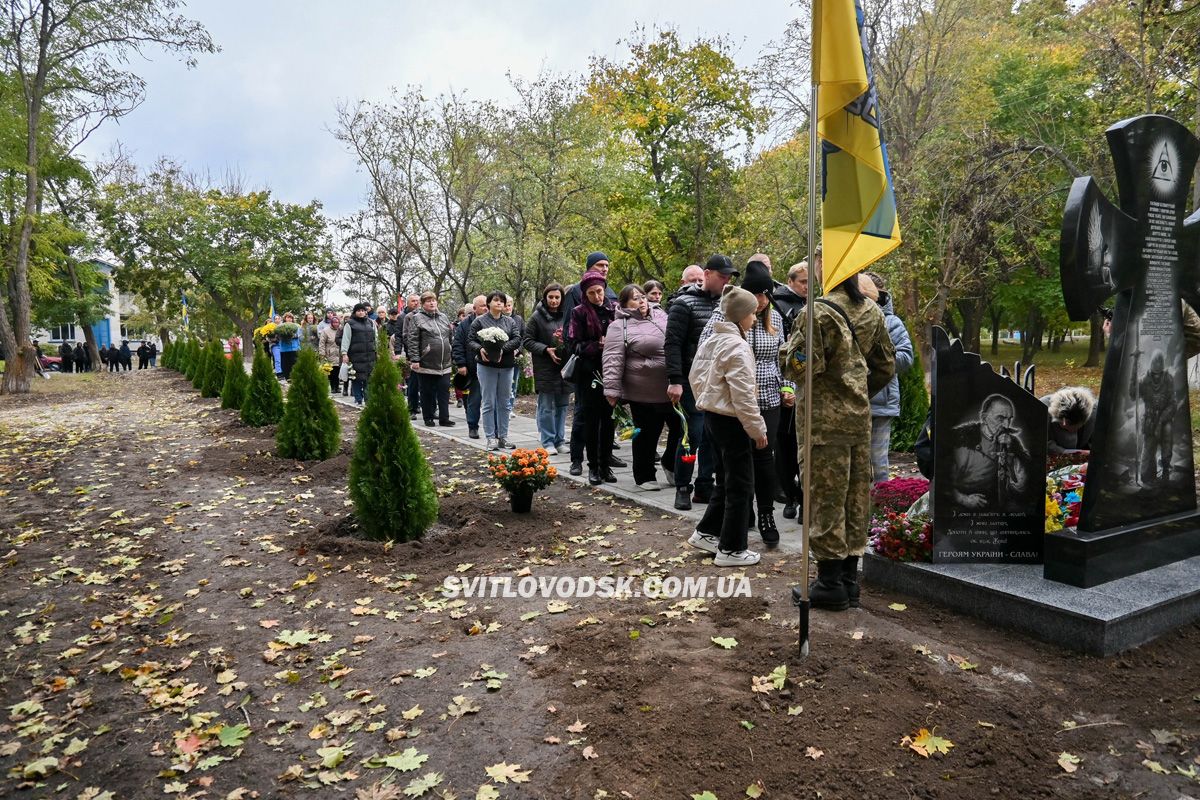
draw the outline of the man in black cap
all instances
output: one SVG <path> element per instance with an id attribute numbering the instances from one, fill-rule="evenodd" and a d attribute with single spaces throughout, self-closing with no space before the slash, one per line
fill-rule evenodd
<path id="1" fill-rule="evenodd" d="M 695 459 L 685 459 L 689 454 L 681 448 L 676 452 L 672 471 L 676 489 L 675 509 L 690 510 L 692 502 L 707 503 L 714 483 L 711 453 L 703 447 L 704 431 L 704 413 L 697 411 L 688 378 L 697 349 L 700 336 L 713 312 L 719 306 L 720 296 L 726 285 L 739 274 L 728 256 L 714 254 L 706 261 L 702 286 L 686 288 L 677 294 L 669 309 L 665 343 L 665 351 L 668 379 L 668 397 L 673 402 L 679 402 L 688 418 L 689 440 Z"/>
<path id="2" fill-rule="evenodd" d="M 571 475 L 581 475 L 584 455 L 584 439 L 581 415 L 581 405 L 576 397 L 573 414 L 570 439 Z M 575 283 L 568 287 L 563 297 L 561 305 L 564 320 L 570 320 L 573 309 L 583 301 L 583 292 L 579 284 Z M 610 264 L 608 257 L 603 252 L 595 251 L 588 255 L 585 261 L 584 275 L 589 271 L 598 272 L 607 279 Z M 607 302 L 617 305 L 618 296 L 606 282 L 605 291 Z M 611 453 L 607 464 L 616 467 L 625 467 L 626 463 Z"/>

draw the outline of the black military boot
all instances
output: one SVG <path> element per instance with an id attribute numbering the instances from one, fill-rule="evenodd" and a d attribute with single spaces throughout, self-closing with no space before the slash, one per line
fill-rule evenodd
<path id="1" fill-rule="evenodd" d="M 860 589 L 858 581 L 858 570 L 860 557 L 856 556 L 848 556 L 842 560 L 842 582 L 846 589 L 850 607 L 856 608 L 860 607 Z"/>
<path id="2" fill-rule="evenodd" d="M 849 601 L 847 591 L 842 579 L 843 569 L 843 561 L 839 559 L 818 561 L 818 577 L 815 583 L 810 587 L 810 601 L 813 608 L 835 611 L 843 611 L 849 609 Z"/>
<path id="3" fill-rule="evenodd" d="M 684 511 L 692 509 L 691 496 L 692 489 L 687 485 L 676 488 L 676 498 L 674 504 L 675 509 Z"/>
<path id="4" fill-rule="evenodd" d="M 758 516 L 758 529 L 761 539 L 768 548 L 773 548 L 777 546 L 779 542 L 779 532 L 774 519 L 772 510 L 760 510 Z"/>

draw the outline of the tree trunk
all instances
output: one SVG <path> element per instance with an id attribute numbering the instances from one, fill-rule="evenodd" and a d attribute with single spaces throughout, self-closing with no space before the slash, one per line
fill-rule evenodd
<path id="1" fill-rule="evenodd" d="M 981 351 L 980 343 L 982 315 L 978 300 L 972 299 L 958 301 L 957 306 L 963 320 L 961 336 L 965 350 L 976 353 Z"/>
<path id="2" fill-rule="evenodd" d="M 1085 367 L 1100 367 L 1100 360 L 1104 347 L 1103 319 L 1100 313 L 1096 310 L 1089 319 L 1090 329 L 1089 349 Z"/>
<path id="3" fill-rule="evenodd" d="M 942 324 L 947 330 L 952 338 L 961 338 L 961 332 L 954 318 L 953 312 L 947 308 L 942 315 Z"/>
<path id="4" fill-rule="evenodd" d="M 1003 310 L 993 305 L 989 310 L 989 316 L 991 324 L 991 343 L 990 352 L 993 356 L 998 355 L 1000 332 L 1000 327 L 1003 321 Z"/>
<path id="5" fill-rule="evenodd" d="M 171 343 L 171 338 L 169 329 L 165 327 L 160 327 L 159 331 L 159 335 L 161 343 L 160 354 L 162 349 L 166 348 Z"/>

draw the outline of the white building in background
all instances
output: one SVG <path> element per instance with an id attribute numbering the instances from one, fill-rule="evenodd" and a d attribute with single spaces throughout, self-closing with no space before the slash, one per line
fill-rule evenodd
<path id="1" fill-rule="evenodd" d="M 99 258 L 90 261 L 105 279 L 105 286 L 110 298 L 107 317 L 91 325 L 98 347 L 106 347 L 112 343 L 120 344 L 124 340 L 132 341 L 142 339 L 144 334 L 139 330 L 130 330 L 124 322 L 138 310 L 131 294 L 124 294 L 119 291 L 112 277 L 113 271 L 117 265 Z M 57 345 L 65 341 L 73 343 L 86 341 L 82 326 L 68 322 L 46 329 L 34 329 L 33 338 L 44 344 L 49 343 Z"/>

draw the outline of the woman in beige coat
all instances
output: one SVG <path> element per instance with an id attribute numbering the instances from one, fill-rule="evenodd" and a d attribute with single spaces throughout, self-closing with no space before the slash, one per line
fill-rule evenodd
<path id="1" fill-rule="evenodd" d="M 339 391 L 341 354 L 340 349 L 340 340 L 342 335 L 340 318 L 336 314 L 332 314 L 327 325 L 317 334 L 317 349 L 321 362 L 331 364 L 331 369 L 328 375 L 332 394 L 336 395 Z"/>
<path id="2" fill-rule="evenodd" d="M 689 377 L 697 408 L 705 412 L 705 445 L 714 447 L 715 487 L 705 513 L 687 543 L 713 555 L 716 566 L 748 566 L 758 563 L 760 554 L 747 549 L 748 522 L 754 494 L 754 474 L 751 468 L 753 448 L 763 449 L 768 445 L 767 427 L 758 406 L 754 355 L 745 337 L 756 321 L 757 301 L 754 295 L 738 287 L 726 286 L 719 306 L 725 320 L 714 323 L 712 334 L 699 346 Z"/>

